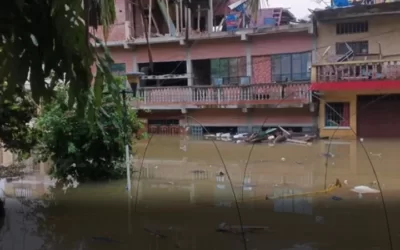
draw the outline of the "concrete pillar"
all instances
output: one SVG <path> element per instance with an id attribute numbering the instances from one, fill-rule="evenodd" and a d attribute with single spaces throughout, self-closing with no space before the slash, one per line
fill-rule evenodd
<path id="1" fill-rule="evenodd" d="M 214 26 L 213 22 L 214 18 L 213 20 L 214 15 L 213 8 L 213 0 L 209 0 L 209 4 L 208 17 L 207 28 L 209 33 L 212 33 L 213 31 L 213 26 Z"/>
<path id="2" fill-rule="evenodd" d="M 251 49 L 251 45 L 252 45 L 250 41 L 246 41 L 245 44 L 246 63 L 246 73 L 251 79 L 252 73 L 252 64 Z"/>
<path id="3" fill-rule="evenodd" d="M 318 38 L 315 31 L 316 27 L 313 27 L 312 42 L 312 63 L 317 63 L 317 38 Z"/>
<path id="4" fill-rule="evenodd" d="M 133 72 L 138 72 L 139 70 L 138 64 L 137 61 L 137 57 L 135 52 L 134 50 L 132 58 L 133 68 L 132 67 Z"/>
<path id="5" fill-rule="evenodd" d="M 246 114 L 247 126 L 247 128 L 249 133 L 252 133 L 253 124 L 252 121 L 252 114 L 254 110 L 250 109 L 249 108 Z"/>
<path id="6" fill-rule="evenodd" d="M 131 51 L 133 52 L 132 61 L 132 72 L 139 72 L 138 64 L 137 62 L 136 53 L 134 49 Z M 128 80 L 126 83 L 126 88 L 129 89 L 131 88 Z M 140 82 L 137 86 L 136 91 L 138 95 L 138 90 L 140 87 Z M 130 71 L 130 69 L 127 69 L 127 73 L 131 72 Z"/>
<path id="7" fill-rule="evenodd" d="M 186 69 L 188 77 L 188 86 L 193 86 L 193 72 L 191 56 L 190 52 L 190 48 L 186 48 Z"/>

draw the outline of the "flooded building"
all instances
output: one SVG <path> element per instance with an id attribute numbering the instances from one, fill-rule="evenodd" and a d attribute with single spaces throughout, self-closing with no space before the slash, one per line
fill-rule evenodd
<path id="1" fill-rule="evenodd" d="M 362 1 L 351 3 L 347 1 L 332 1 L 332 7 L 328 9 L 314 12 L 314 23 L 313 32 L 315 36 L 313 59 L 315 63 L 312 68 L 312 88 L 319 95 L 315 98 L 320 99 L 319 112 L 319 127 L 321 136 L 338 137 L 355 137 L 356 133 L 360 137 L 400 137 L 399 125 L 400 89 L 400 74 L 399 57 L 400 45 L 396 42 L 400 37 L 397 27 L 400 17 L 400 2 L 388 1 Z"/>
<path id="2" fill-rule="evenodd" d="M 292 13 L 282 8 L 261 8 L 256 16 L 252 16 L 246 11 L 246 1 L 214 1 L 202 0 L 189 2 L 164 0 L 144 1 L 142 13 L 141 7 L 128 1 L 116 0 L 117 20 L 110 31 L 107 44 L 115 61 L 115 69 L 119 71 L 133 72 L 140 71 L 146 73 L 137 89 L 137 100 L 133 104 L 135 108 L 152 112 L 139 112 L 140 117 L 144 119 L 152 133 L 176 133 L 184 125 L 188 125 L 192 134 L 201 135 L 204 131 L 203 126 L 214 132 L 232 131 L 245 132 L 260 129 L 265 120 L 265 126 L 279 125 L 300 130 L 309 130 L 318 122 L 309 108 L 310 100 L 309 88 L 311 73 L 311 60 L 312 38 L 310 31 L 311 25 L 307 23 L 297 23 Z M 153 63 L 153 70 L 149 62 L 149 49 Z"/>

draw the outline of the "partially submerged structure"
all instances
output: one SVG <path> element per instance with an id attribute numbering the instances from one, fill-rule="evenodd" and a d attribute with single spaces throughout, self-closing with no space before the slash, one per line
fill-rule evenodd
<path id="1" fill-rule="evenodd" d="M 360 3 L 355 4 L 323 10 L 315 11 L 313 15 L 313 32 L 315 37 L 314 50 L 314 64 L 312 68 L 312 89 L 320 93 L 319 124 L 321 136 L 350 137 L 355 137 L 355 132 L 361 137 L 389 137 L 400 136 L 400 108 L 400 53 L 400 46 L 397 42 L 400 38 L 398 30 L 398 24 L 400 20 L 400 2 L 364 1 Z M 338 6 L 341 1 L 333 1 Z"/>
<path id="2" fill-rule="evenodd" d="M 192 134 L 202 135 L 203 129 L 199 123 L 211 130 L 247 132 L 258 131 L 262 125 L 269 126 L 279 125 L 297 130 L 311 130 L 316 124 L 310 103 L 309 87 L 311 72 L 311 49 L 312 37 L 310 33 L 311 24 L 305 23 L 298 23 L 289 10 L 281 8 L 261 8 L 256 15 L 250 14 L 247 1 L 232 2 L 227 0 L 209 1 L 199 0 L 191 1 L 150 0 L 139 4 L 133 1 L 117 0 L 118 21 L 111 29 L 107 44 L 116 63 L 115 67 L 127 72 L 138 71 L 145 72 L 137 92 L 138 101 L 133 104 L 135 108 L 152 110 L 138 114 L 149 123 L 150 133 L 172 133 L 179 131 L 178 127 L 184 124 L 188 125 Z M 264 124 L 267 113 L 269 117 Z"/>

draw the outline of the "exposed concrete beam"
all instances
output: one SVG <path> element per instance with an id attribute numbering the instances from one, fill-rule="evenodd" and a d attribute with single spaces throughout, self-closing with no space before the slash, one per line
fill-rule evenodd
<path id="1" fill-rule="evenodd" d="M 251 47 L 252 47 L 250 42 L 246 42 L 245 45 L 246 64 L 246 75 L 250 77 L 251 80 L 252 74 L 252 64 Z"/>
<path id="2" fill-rule="evenodd" d="M 193 67 L 192 63 L 191 56 L 190 48 L 188 46 L 186 49 L 186 69 L 188 77 L 188 78 L 187 82 L 188 86 L 193 86 Z"/>
<path id="3" fill-rule="evenodd" d="M 133 72 L 139 72 L 139 70 L 138 66 L 136 53 L 134 51 L 132 58 L 133 69 L 132 67 Z"/>
<path id="4" fill-rule="evenodd" d="M 212 33 L 213 31 L 214 22 L 213 24 L 214 17 L 213 2 L 213 0 L 209 0 L 209 5 L 208 16 L 208 20 L 207 25 L 208 33 Z"/>
<path id="5" fill-rule="evenodd" d="M 259 36 L 273 34 L 287 33 L 304 32 L 308 32 L 311 24 L 298 24 L 294 25 L 288 25 L 280 26 L 263 30 L 246 29 L 242 29 L 234 33 L 226 32 L 214 32 L 210 33 L 206 36 L 203 34 L 191 34 L 190 40 L 208 40 L 212 39 L 237 38 L 241 38 L 244 34 L 247 36 Z M 184 37 L 178 37 L 165 36 L 161 37 L 150 37 L 150 44 L 173 43 L 178 43 L 181 45 L 185 45 Z M 146 45 L 147 43 L 145 38 L 138 38 L 131 41 L 108 41 L 105 45 L 108 47 L 123 47 L 125 43 L 130 46 L 141 45 Z M 97 44 L 95 46 L 99 47 L 101 45 Z"/>

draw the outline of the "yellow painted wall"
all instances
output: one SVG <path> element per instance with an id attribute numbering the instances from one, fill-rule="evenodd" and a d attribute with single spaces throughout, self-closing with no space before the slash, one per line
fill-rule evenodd
<path id="1" fill-rule="evenodd" d="M 322 97 L 320 102 L 319 115 L 319 121 L 320 137 L 329 137 L 345 139 L 349 139 L 356 138 L 355 134 L 357 126 L 356 112 L 357 108 L 357 94 L 354 92 L 343 93 L 333 92 L 326 92 Z M 339 128 L 340 129 L 332 128 L 325 128 L 325 106 L 326 102 L 350 102 L 350 126 L 352 129 L 345 129 Z M 353 128 L 354 132 L 352 130 Z"/>
<path id="2" fill-rule="evenodd" d="M 400 90 L 394 91 L 381 91 L 377 90 L 377 91 L 338 92 L 325 92 L 321 97 L 319 111 L 319 116 L 318 123 L 321 137 L 330 137 L 344 139 L 352 139 L 356 138 L 357 128 L 357 95 L 365 95 L 396 94 L 400 93 Z M 347 129 L 325 128 L 325 106 L 326 102 L 350 102 L 350 125 L 351 129 Z"/>
<path id="3" fill-rule="evenodd" d="M 336 22 L 328 23 L 319 23 L 318 26 L 317 51 L 319 55 L 322 55 L 326 49 L 330 46 L 329 54 L 336 54 L 336 48 L 335 46 L 336 42 L 363 41 L 369 40 L 369 54 L 378 54 L 380 51 L 378 42 L 381 44 L 381 52 L 385 59 L 399 59 L 399 44 L 394 41 L 400 41 L 400 31 L 397 26 L 400 22 L 400 16 L 396 16 L 388 15 L 389 16 L 370 17 L 363 19 L 357 19 L 363 21 L 368 20 L 369 24 L 369 32 L 365 33 L 351 34 L 336 35 Z M 356 21 L 356 18 L 351 20 L 343 20 L 340 22 Z M 319 61 L 318 63 L 323 63 L 323 61 Z"/>

